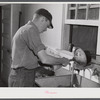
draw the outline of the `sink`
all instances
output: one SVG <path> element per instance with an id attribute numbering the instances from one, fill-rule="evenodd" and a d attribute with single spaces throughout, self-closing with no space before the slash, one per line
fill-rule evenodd
<path id="1" fill-rule="evenodd" d="M 35 80 L 36 84 L 41 87 L 58 87 L 62 86 L 66 87 L 70 86 L 71 82 L 70 83 L 71 77 L 71 75 L 63 75 L 61 76 L 55 76 L 42 78 L 39 78 Z"/>
<path id="2" fill-rule="evenodd" d="M 73 86 L 71 86 L 71 79 L 72 75 L 70 73 L 69 75 L 65 75 L 55 76 L 45 77 L 41 78 L 37 78 L 35 81 L 37 85 L 37 86 L 42 87 L 66 87 L 67 88 L 68 87 L 73 87 Z M 95 87 L 100 87 L 100 84 L 86 78 L 77 74 L 74 74 L 73 76 L 73 80 L 74 87 Z"/>

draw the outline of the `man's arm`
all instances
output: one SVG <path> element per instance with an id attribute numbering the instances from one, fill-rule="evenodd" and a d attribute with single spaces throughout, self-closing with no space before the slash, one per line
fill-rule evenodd
<path id="1" fill-rule="evenodd" d="M 69 64 L 69 60 L 66 58 L 58 58 L 48 55 L 45 50 L 42 50 L 38 52 L 38 56 L 41 62 L 44 64 L 57 65 L 62 65 L 67 66 L 65 65 Z"/>

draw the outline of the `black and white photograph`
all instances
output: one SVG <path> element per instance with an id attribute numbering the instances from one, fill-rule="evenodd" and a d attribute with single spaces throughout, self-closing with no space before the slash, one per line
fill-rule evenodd
<path id="1" fill-rule="evenodd" d="M 34 3 L 30 2 L 26 3 L 10 2 L 3 2 L 5 3 L 0 2 L 0 47 L 1 45 L 0 53 L 0 62 L 1 60 L 0 69 L 0 87 L 3 88 L 31 88 L 33 89 L 46 88 L 45 94 L 54 95 L 58 93 L 54 91 L 47 90 L 47 88 L 52 89 L 56 88 L 59 89 L 75 89 L 79 88 L 83 89 L 88 88 L 100 88 L 100 2 L 66 2 L 68 3 L 60 2 L 61 3 L 56 2 L 46 3 L 48 2 Z"/>

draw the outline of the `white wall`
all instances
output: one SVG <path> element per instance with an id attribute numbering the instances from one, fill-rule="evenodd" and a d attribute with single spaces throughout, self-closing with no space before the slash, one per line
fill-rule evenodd
<path id="1" fill-rule="evenodd" d="M 19 4 L 12 4 L 11 7 L 11 29 L 12 27 L 11 32 L 12 38 L 14 34 L 15 34 L 19 27 L 19 11 L 21 11 L 21 5 Z"/>
<path id="2" fill-rule="evenodd" d="M 40 8 L 44 8 L 50 11 L 53 17 L 53 21 L 52 21 L 54 28 L 55 29 L 48 29 L 47 32 L 43 33 L 41 36 L 42 42 L 46 45 L 50 47 L 57 48 L 61 48 L 61 32 L 62 28 L 61 30 L 62 26 L 62 17 L 63 5 L 61 4 L 28 4 L 24 5 L 25 16 L 24 14 L 25 18 L 25 23 L 27 23 L 27 21 L 32 19 L 33 15 L 33 14 L 36 10 Z"/>

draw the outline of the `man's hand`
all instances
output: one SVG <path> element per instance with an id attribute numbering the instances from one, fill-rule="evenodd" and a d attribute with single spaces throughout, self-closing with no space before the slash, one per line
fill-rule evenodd
<path id="1" fill-rule="evenodd" d="M 62 64 L 64 67 L 68 65 L 69 63 L 70 65 L 70 60 L 66 59 L 68 58 L 63 57 L 62 60 L 63 58 L 63 64 Z"/>

